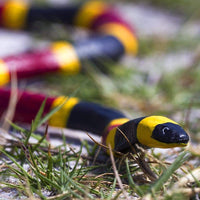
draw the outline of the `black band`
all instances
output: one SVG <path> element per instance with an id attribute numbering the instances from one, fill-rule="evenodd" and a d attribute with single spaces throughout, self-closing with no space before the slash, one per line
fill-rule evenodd
<path id="1" fill-rule="evenodd" d="M 124 54 L 125 50 L 121 42 L 116 38 L 112 36 L 106 35 L 104 36 L 100 36 L 92 38 L 90 38 L 86 40 L 78 42 L 75 44 L 74 45 L 75 48 L 77 53 L 80 60 L 90 60 L 97 61 L 96 58 L 99 60 L 108 58 L 109 59 L 114 59 L 114 60 L 118 59 Z"/>
<path id="2" fill-rule="evenodd" d="M 92 132 L 98 135 L 102 135 L 102 134 L 106 127 L 109 123 L 111 121 L 114 119 L 120 118 L 124 118 L 126 116 L 125 115 L 118 111 L 110 108 L 104 107 L 100 105 L 94 103 L 82 102 L 81 102 L 76 105 L 75 105 L 70 114 L 70 116 L 68 120 L 67 125 L 68 128 L 77 129 L 85 131 Z"/>
<path id="3" fill-rule="evenodd" d="M 29 9 L 27 17 L 27 26 L 29 26 L 33 23 L 39 21 L 47 21 L 60 22 L 65 24 L 69 24 L 73 25 L 74 23 L 74 19 L 82 4 L 71 4 L 73 5 L 69 5 L 62 7 L 49 7 L 43 6 L 45 7 L 39 7 L 33 6 Z"/>

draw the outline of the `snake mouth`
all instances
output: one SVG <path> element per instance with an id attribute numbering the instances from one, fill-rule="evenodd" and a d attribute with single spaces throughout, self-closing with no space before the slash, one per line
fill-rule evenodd
<path id="1" fill-rule="evenodd" d="M 187 138 L 179 140 L 179 143 L 187 145 L 188 141 L 189 143 L 189 138 Z"/>
<path id="2" fill-rule="evenodd" d="M 189 136 L 187 134 L 183 133 L 179 135 L 178 139 L 178 143 L 181 143 L 187 145 L 187 144 L 189 141 Z"/>
<path id="3" fill-rule="evenodd" d="M 179 144 L 183 147 L 185 147 L 189 144 L 187 143 L 181 143 Z"/>

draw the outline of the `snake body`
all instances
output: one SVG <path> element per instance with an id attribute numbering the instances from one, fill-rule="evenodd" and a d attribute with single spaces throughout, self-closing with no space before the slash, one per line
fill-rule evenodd
<path id="1" fill-rule="evenodd" d="M 1 70 L 0 77 L 0 85 L 3 85 L 9 82 L 13 71 L 17 73 L 18 79 L 25 78 L 49 72 L 62 71 L 69 74 L 76 74 L 82 69 L 84 61 L 96 62 L 103 59 L 117 59 L 125 53 L 135 54 L 137 51 L 137 40 L 134 32 L 126 22 L 112 9 L 108 5 L 98 1 L 90 1 L 84 4 L 75 5 L 57 8 L 43 8 L 30 6 L 20 1 L 12 0 L 4 4 L 0 8 L 0 19 L 1 25 L 5 27 L 18 29 L 27 27 L 31 24 L 39 19 L 50 20 L 56 19 L 60 21 L 89 29 L 96 32 L 95 36 L 77 42 L 73 44 L 65 41 L 58 41 L 53 43 L 48 47 L 40 51 L 34 51 L 30 53 L 26 53 L 7 57 L 0 60 L 0 66 Z"/>
<path id="2" fill-rule="evenodd" d="M 39 19 L 51 20 L 58 19 L 62 22 L 87 28 L 97 32 L 99 35 L 73 44 L 64 41 L 52 43 L 49 48 L 39 51 L 6 57 L 0 60 L 0 85 L 6 85 L 11 79 L 12 72 L 16 72 L 18 79 L 26 78 L 48 72 L 62 71 L 69 73 L 76 73 L 80 71 L 84 60 L 98 61 L 98 59 L 116 59 L 125 53 L 130 53 L 135 54 L 137 50 L 137 41 L 134 32 L 126 22 L 112 9 L 104 3 L 93 1 L 82 4 L 58 8 L 44 8 L 32 7 L 20 1 L 11 0 L 5 3 L 0 6 L 0 20 L 2 26 L 16 29 L 29 27 L 31 23 Z M 102 140 L 105 145 L 111 145 L 112 149 L 122 152 L 126 152 L 130 150 L 130 144 L 139 144 L 145 147 L 158 147 L 165 148 L 186 146 L 189 140 L 188 134 L 174 121 L 165 117 L 159 116 L 150 116 L 142 117 L 132 120 L 128 119 L 124 114 L 119 111 L 93 103 L 85 102 L 73 97 L 67 99 L 64 97 L 45 97 L 44 95 L 18 91 L 19 99 L 17 103 L 14 117 L 14 121 L 30 123 L 35 117 L 43 101 L 46 100 L 44 111 L 44 115 L 62 104 L 62 107 L 50 117 L 49 122 L 50 126 L 64 127 L 92 132 L 98 135 L 102 136 Z M 11 92 L 10 89 L 0 88 L 0 116 L 4 113 L 7 108 Z"/>
<path id="3" fill-rule="evenodd" d="M 147 148 L 152 147 L 168 148 L 173 147 L 181 147 L 186 146 L 189 140 L 189 137 L 185 131 L 174 121 L 165 117 L 159 116 L 151 116 L 143 117 L 132 120 L 128 119 L 124 114 L 116 110 L 93 103 L 81 101 L 79 99 L 72 97 L 67 99 L 64 97 L 46 97 L 43 95 L 35 94 L 28 92 L 19 92 L 19 100 L 17 104 L 14 121 L 30 123 L 35 117 L 43 101 L 46 99 L 46 102 L 44 110 L 44 115 L 46 114 L 58 106 L 63 105 L 55 114 L 53 114 L 49 120 L 49 124 L 52 126 L 69 128 L 92 132 L 98 135 L 102 136 L 103 143 L 107 145 L 110 144 L 112 148 L 117 151 L 124 152 L 130 150 L 130 146 L 129 142 L 132 144 L 139 144 Z M 2 114 L 8 106 L 8 102 L 10 97 L 10 90 L 0 89 L 0 113 Z M 129 141 L 123 136 L 121 132 L 125 134 Z"/>

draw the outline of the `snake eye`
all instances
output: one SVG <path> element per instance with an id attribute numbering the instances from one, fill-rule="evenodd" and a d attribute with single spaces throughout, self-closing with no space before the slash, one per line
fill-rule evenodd
<path id="1" fill-rule="evenodd" d="M 161 129 L 163 130 L 162 131 L 163 135 L 167 135 L 166 136 L 170 134 L 172 132 L 169 127 L 165 127 Z"/>

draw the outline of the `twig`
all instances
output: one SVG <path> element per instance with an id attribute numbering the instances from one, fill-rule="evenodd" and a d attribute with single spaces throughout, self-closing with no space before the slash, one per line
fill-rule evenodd
<path id="1" fill-rule="evenodd" d="M 125 191 L 119 175 L 118 171 L 116 167 L 114 158 L 113 154 L 110 143 L 109 146 L 109 151 L 112 164 L 114 173 L 117 180 L 120 188 L 124 195 L 127 200 L 130 199 L 128 196 L 126 191 Z"/>
<path id="2" fill-rule="evenodd" d="M 140 167 L 144 173 L 144 174 L 148 176 L 148 177 L 151 181 L 155 181 L 157 178 L 157 176 L 153 172 L 149 166 L 148 163 L 145 162 L 143 158 L 142 158 L 144 154 L 141 155 L 140 156 L 136 150 L 136 148 L 132 145 L 130 141 L 124 133 L 118 128 L 117 128 L 123 136 L 126 139 L 130 146 L 132 150 L 137 156 L 137 158 L 135 158 L 132 156 Z"/>
<path id="3" fill-rule="evenodd" d="M 103 145 L 103 144 L 98 142 L 91 136 L 87 133 L 86 133 L 90 138 L 93 142 L 102 147 L 105 149 L 109 150 L 109 147 L 105 145 Z M 124 154 L 120 152 L 113 149 L 112 148 L 112 152 L 116 153 L 118 155 L 123 156 Z"/>
<path id="4" fill-rule="evenodd" d="M 12 121 L 12 120 L 14 116 L 17 103 L 18 98 L 17 85 L 17 79 L 16 72 L 13 72 L 11 75 L 12 79 L 11 77 L 11 93 L 9 101 L 8 108 L 5 114 L 5 120 L 3 121 L 2 128 L 7 131 L 9 130 L 10 124 L 9 125 L 8 121 Z"/>

